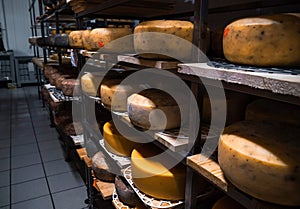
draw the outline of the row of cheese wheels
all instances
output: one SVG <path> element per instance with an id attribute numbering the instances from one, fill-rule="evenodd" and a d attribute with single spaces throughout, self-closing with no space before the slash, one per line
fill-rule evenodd
<path id="1" fill-rule="evenodd" d="M 238 122 L 226 127 L 220 138 L 218 150 L 218 157 L 220 165 L 224 172 L 227 179 L 234 184 L 237 188 L 254 197 L 269 202 L 291 206 L 299 206 L 300 170 L 299 172 L 300 160 L 299 154 L 300 149 L 298 137 L 300 136 L 300 124 L 298 119 L 300 115 L 299 107 L 269 100 L 258 100 L 247 106 L 246 120 Z M 137 188 L 149 195 L 161 199 L 176 200 L 184 198 L 185 184 L 185 167 L 179 164 L 171 169 L 166 166 L 167 158 L 154 159 L 150 157 L 158 155 L 163 151 L 150 144 L 143 145 L 142 139 L 138 142 L 138 137 L 126 135 L 126 138 L 119 132 L 112 122 L 104 124 L 104 143 L 107 150 L 117 155 L 126 156 L 130 156 L 132 169 L 133 180 Z M 274 114 L 275 110 L 279 114 Z"/>
<path id="2" fill-rule="evenodd" d="M 214 39 L 212 35 L 211 47 L 218 48 L 223 48 L 222 52 L 228 60 L 234 63 L 262 66 L 300 66 L 300 14 L 276 14 L 249 18 L 244 18 L 233 22 L 226 26 L 222 34 L 222 44 Z M 116 44 L 108 44 L 113 41 L 122 37 L 132 34 L 131 28 L 99 28 L 91 30 L 77 31 L 71 32 L 69 36 L 69 42 L 72 47 L 83 47 L 89 50 L 97 50 L 101 48 L 106 48 L 117 52 L 130 51 L 133 45 L 136 53 L 142 57 L 156 59 L 163 59 L 171 57 L 183 61 L 191 59 L 193 48 L 191 43 L 193 35 L 194 26 L 190 21 L 168 20 L 157 20 L 153 21 L 146 21 L 139 24 L 134 29 L 133 44 L 131 38 L 117 41 Z M 202 48 L 209 48 L 208 45 Z M 213 46 L 215 45 L 223 45 L 221 46 Z M 144 33 L 151 32 L 151 34 Z"/>

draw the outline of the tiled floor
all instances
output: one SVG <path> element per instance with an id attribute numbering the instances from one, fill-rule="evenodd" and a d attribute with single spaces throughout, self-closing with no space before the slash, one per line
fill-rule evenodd
<path id="1" fill-rule="evenodd" d="M 41 100 L 38 99 L 36 87 L 22 87 L 24 88 L 10 89 L 0 88 L 0 209 L 79 209 L 88 208 L 84 201 L 86 198 L 86 188 L 82 179 L 72 164 L 68 163 L 64 161 L 63 151 L 58 140 L 57 131 L 49 126 L 50 124 L 47 111 L 42 106 Z"/>

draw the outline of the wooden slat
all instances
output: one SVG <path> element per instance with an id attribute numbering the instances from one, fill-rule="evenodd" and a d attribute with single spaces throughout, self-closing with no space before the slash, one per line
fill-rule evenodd
<path id="1" fill-rule="evenodd" d="M 145 59 L 135 57 L 137 56 L 131 55 L 121 55 L 119 56 L 118 57 L 118 61 L 122 62 L 121 61 L 133 64 L 140 65 L 147 67 L 153 68 L 164 69 L 176 69 L 178 65 L 181 62 L 177 61 L 164 61 Z"/>
<path id="2" fill-rule="evenodd" d="M 84 160 L 85 157 L 87 157 L 87 153 L 85 148 L 78 148 L 80 149 L 76 149 L 76 151 L 78 155 L 81 160 Z"/>
<path id="3" fill-rule="evenodd" d="M 87 167 L 90 168 L 92 167 L 92 162 L 91 158 L 88 157 L 88 156 L 84 156 L 86 157 L 83 157 L 83 159 Z"/>
<path id="4" fill-rule="evenodd" d="M 96 188 L 101 194 L 104 200 L 107 200 L 112 198 L 112 195 L 115 188 L 115 184 L 114 183 L 106 182 L 101 181 L 97 179 L 95 179 L 95 184 L 94 184 Z"/>
<path id="5" fill-rule="evenodd" d="M 187 165 L 194 169 L 196 171 L 224 191 L 227 192 L 229 187 L 228 183 L 225 178 L 223 173 L 218 163 L 200 154 L 196 154 L 198 155 L 194 155 L 187 158 Z"/>

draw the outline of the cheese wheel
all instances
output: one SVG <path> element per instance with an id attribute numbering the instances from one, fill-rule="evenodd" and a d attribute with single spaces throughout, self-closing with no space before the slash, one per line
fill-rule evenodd
<path id="1" fill-rule="evenodd" d="M 256 198 L 266 201 L 279 204 L 293 206 L 300 206 L 300 154 L 300 129 L 297 127 L 280 123 L 261 121 L 243 121 L 233 124 L 226 128 L 220 138 L 218 150 L 218 158 L 220 166 L 228 180 L 238 188 L 244 192 Z"/>
<path id="2" fill-rule="evenodd" d="M 115 180 L 116 175 L 110 171 L 110 167 L 105 158 L 104 154 L 100 151 L 99 150 L 92 158 L 92 164 L 91 166 L 95 176 L 96 176 L 96 178 L 102 181 L 109 182 L 114 182 Z"/>
<path id="3" fill-rule="evenodd" d="M 134 46 L 136 53 L 145 58 L 154 59 L 169 59 L 170 57 L 165 55 L 169 55 L 170 53 L 175 54 L 176 57 L 182 59 L 189 59 L 192 54 L 192 44 L 188 45 L 184 42 L 179 42 L 177 38 L 181 38 L 189 42 L 192 42 L 193 34 L 194 27 L 192 23 L 188 21 L 174 20 L 154 20 L 152 21 L 145 21 L 136 26 L 134 30 Z M 174 37 L 168 36 L 168 38 L 163 38 L 160 36 L 151 36 L 151 38 L 147 37 L 147 32 L 152 32 L 163 33 L 167 34 L 174 35 Z M 153 53 L 148 52 L 161 52 L 161 54 Z"/>
<path id="4" fill-rule="evenodd" d="M 82 37 L 83 47 L 87 50 L 92 50 L 92 46 L 91 45 L 89 35 L 90 37 L 91 30 L 84 30 L 82 33 Z"/>
<path id="5" fill-rule="evenodd" d="M 133 149 L 139 146 L 140 146 L 140 144 L 135 142 L 136 140 L 137 139 L 126 138 L 120 134 L 116 127 L 115 126 L 112 121 L 105 123 L 104 127 L 103 128 L 103 132 L 104 144 L 107 150 L 110 152 L 120 156 L 130 156 Z"/>
<path id="6" fill-rule="evenodd" d="M 97 28 L 92 30 L 89 36 L 90 41 L 92 49 L 93 50 L 97 50 L 103 48 L 108 49 L 122 50 L 122 47 L 120 46 L 116 46 L 118 48 L 115 48 L 115 46 L 110 46 L 108 45 L 113 41 L 125 36 L 132 34 L 132 32 L 130 28 Z"/>
<path id="7" fill-rule="evenodd" d="M 224 29 L 223 40 L 223 48 L 225 57 L 230 61 L 235 63 L 262 66 L 300 66 L 300 14 L 276 14 L 274 15 L 262 16 L 250 18 L 246 18 L 235 21 L 230 24 Z"/>
<path id="8" fill-rule="evenodd" d="M 134 88 L 132 86 L 124 84 L 120 84 L 122 81 L 122 79 L 111 79 L 109 80 L 104 80 L 101 85 L 100 88 L 101 101 L 107 109 L 118 112 L 126 112 L 127 108 L 127 98 L 134 92 Z"/>
<path id="9" fill-rule="evenodd" d="M 212 209 L 247 209 L 244 207 L 236 201 L 231 198 L 227 196 L 225 196 L 220 199 L 213 205 Z"/>
<path id="10" fill-rule="evenodd" d="M 139 200 L 133 189 L 131 187 L 126 180 L 119 176 L 116 176 L 115 180 L 115 184 L 116 192 L 120 201 L 127 205 L 131 207 L 135 207 L 139 201 Z"/>
<path id="11" fill-rule="evenodd" d="M 272 100 L 264 99 L 258 99 L 247 106 L 245 117 L 246 120 L 262 120 L 275 121 L 287 123 L 293 125 L 295 125 L 300 126 L 300 110 L 299 106 L 294 105 L 287 103 Z"/>
<path id="12" fill-rule="evenodd" d="M 69 35 L 69 44 L 71 47 L 75 47 L 82 48 L 83 46 L 83 42 L 82 35 L 83 31 L 81 30 L 77 30 L 79 31 L 72 31 Z"/>
<path id="13" fill-rule="evenodd" d="M 134 149 L 131 155 L 131 164 L 132 176 L 134 184 L 140 191 L 155 198 L 169 200 L 180 200 L 184 199 L 185 192 L 186 172 L 186 168 L 181 163 L 170 169 L 169 170 L 164 162 L 171 161 L 174 159 L 161 159 L 160 162 L 151 157 L 158 155 L 163 151 L 151 144 L 146 144 L 148 145 L 137 147 L 139 148 Z"/>
<path id="14" fill-rule="evenodd" d="M 99 92 L 100 86 L 101 80 L 102 82 L 103 77 L 102 75 L 98 75 L 95 73 L 85 73 L 81 78 L 81 86 L 82 90 L 86 95 L 93 96 L 100 96 Z"/>
<path id="15" fill-rule="evenodd" d="M 180 113 L 180 109 L 178 105 L 174 99 L 170 95 L 163 91 L 156 89 L 147 89 L 137 93 L 133 94 L 127 99 L 128 113 L 131 123 L 139 127 L 146 129 L 156 130 L 160 130 L 176 128 L 180 127 L 181 121 Z"/>

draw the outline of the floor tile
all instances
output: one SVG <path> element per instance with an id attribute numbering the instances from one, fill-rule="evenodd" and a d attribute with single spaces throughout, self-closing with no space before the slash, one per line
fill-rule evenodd
<path id="1" fill-rule="evenodd" d="M 6 138 L 4 139 L 0 139 L 0 147 L 3 148 L 10 147 L 10 142 L 11 144 L 9 137 L 8 139 Z"/>
<path id="2" fill-rule="evenodd" d="M 35 165 L 34 165 L 17 169 L 13 169 L 11 172 L 11 180 L 12 184 L 16 184 L 20 183 L 37 179 L 45 177 L 45 176 L 42 164 L 37 164 Z"/>
<path id="3" fill-rule="evenodd" d="M 12 146 L 16 146 L 21 145 L 31 144 L 36 142 L 35 136 L 29 135 L 31 136 L 28 136 L 16 137 L 12 139 Z"/>
<path id="4" fill-rule="evenodd" d="M 0 159 L 0 172 L 3 171 L 9 170 L 10 168 L 10 159 L 8 158 L 4 159 Z"/>
<path id="5" fill-rule="evenodd" d="M 35 136 L 34 133 L 33 129 L 27 129 L 21 132 L 17 131 L 16 132 L 12 132 L 11 136 L 13 137 L 11 138 L 16 138 L 29 137 L 33 137 Z"/>
<path id="6" fill-rule="evenodd" d="M 43 141 L 57 141 L 58 139 L 58 134 L 56 133 L 55 133 L 48 135 L 44 135 L 36 136 L 36 138 L 38 142 Z"/>
<path id="7" fill-rule="evenodd" d="M 13 204 L 11 209 L 45 209 L 53 209 L 53 207 L 51 199 L 49 195 L 45 196 L 38 198 L 22 202 L 15 204 Z"/>
<path id="8" fill-rule="evenodd" d="M 57 140 L 46 141 L 42 141 L 38 142 L 39 149 L 42 151 L 44 150 L 57 149 L 61 149 L 61 145 L 59 141 L 58 142 L 58 138 Z"/>
<path id="9" fill-rule="evenodd" d="M 11 128 L 7 127 L 8 128 L 3 131 L 1 131 L 1 133 L 0 140 L 1 140 L 5 139 L 10 138 L 10 129 Z"/>
<path id="10" fill-rule="evenodd" d="M 11 160 L 11 164 L 13 169 L 17 168 L 24 167 L 32 165 L 41 163 L 41 161 L 39 153 L 34 153 L 30 154 L 22 155 L 12 157 Z"/>
<path id="11" fill-rule="evenodd" d="M 30 199 L 32 199 L 44 196 L 49 194 L 49 192 L 45 178 L 41 179 L 40 179 L 23 183 L 14 185 L 11 186 L 12 197 L 12 203 L 15 203 L 23 201 Z"/>
<path id="12" fill-rule="evenodd" d="M 46 135 L 53 135 L 57 134 L 57 131 L 53 128 L 48 127 L 44 128 L 37 128 L 35 129 L 36 135 L 37 137 L 43 135 L 41 136 Z"/>
<path id="13" fill-rule="evenodd" d="M 0 207 L 9 205 L 10 203 L 10 187 L 4 187 L 0 188 Z"/>
<path id="14" fill-rule="evenodd" d="M 6 148 L 1 148 L 0 151 L 0 159 L 6 158 L 10 158 L 10 148 L 8 147 Z"/>
<path id="15" fill-rule="evenodd" d="M 53 195 L 54 202 L 55 206 L 56 209 L 67 209 L 84 208 L 88 206 L 84 203 L 84 201 L 87 197 L 86 194 L 86 187 L 81 187 L 77 188 L 54 194 Z"/>
<path id="16" fill-rule="evenodd" d="M 5 187 L 10 185 L 10 171 L 3 171 L 5 172 L 0 172 L 0 187 Z"/>
<path id="17" fill-rule="evenodd" d="M 51 150 L 45 150 L 41 151 L 41 154 L 43 162 L 47 162 L 56 160 L 60 159 L 64 159 L 63 150 L 59 149 L 53 149 Z"/>
<path id="18" fill-rule="evenodd" d="M 24 155 L 25 154 L 35 153 L 39 152 L 38 148 L 37 143 L 32 143 L 30 144 L 20 145 L 16 146 L 12 146 L 12 156 Z"/>
<path id="19" fill-rule="evenodd" d="M 81 177 L 78 173 L 79 172 L 67 172 L 69 173 L 65 173 L 48 177 L 47 178 L 48 180 L 51 193 L 55 193 L 66 190 L 82 186 L 84 185 L 84 183 Z"/>
<path id="20" fill-rule="evenodd" d="M 44 164 L 46 175 L 49 176 L 63 173 L 68 172 L 74 171 L 76 170 L 75 166 L 74 166 L 70 163 L 67 162 L 63 159 L 59 159 L 61 160 L 50 161 L 52 162 L 47 162 Z"/>

